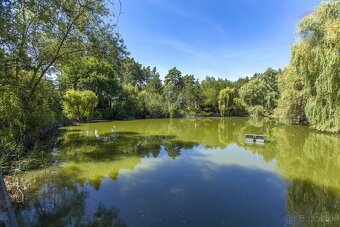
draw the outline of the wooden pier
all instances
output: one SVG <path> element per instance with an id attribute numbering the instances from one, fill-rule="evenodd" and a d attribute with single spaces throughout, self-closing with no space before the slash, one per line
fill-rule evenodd
<path id="1" fill-rule="evenodd" d="M 0 227 L 17 227 L 18 225 L 16 219 L 11 202 L 1 173 L 0 174 Z"/>

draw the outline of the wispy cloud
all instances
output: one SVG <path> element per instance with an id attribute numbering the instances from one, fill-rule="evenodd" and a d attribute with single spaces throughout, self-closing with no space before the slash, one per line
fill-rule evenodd
<path id="1" fill-rule="evenodd" d="M 190 10 L 186 9 L 181 6 L 176 4 L 173 2 L 168 2 L 156 0 L 147 0 L 148 3 L 153 5 L 154 6 L 164 9 L 169 12 L 171 12 L 179 16 L 187 18 L 190 18 L 194 20 L 198 23 L 200 23 L 204 26 L 208 27 L 208 29 L 212 32 L 219 34 L 217 35 L 225 36 L 225 31 L 221 25 L 215 21 L 210 17 L 201 13 L 194 11 L 191 7 Z"/>
<path id="2" fill-rule="evenodd" d="M 204 59 L 208 60 L 212 59 L 212 56 L 209 54 L 205 52 L 201 51 L 198 50 L 188 43 L 182 41 L 176 40 L 163 40 L 160 42 L 164 45 L 170 46 L 171 47 L 183 53 L 185 53 L 190 55 L 193 57 L 200 59 Z"/>
<path id="3" fill-rule="evenodd" d="M 169 12 L 175 13 L 175 14 L 183 17 L 187 17 L 188 18 L 193 17 L 193 15 L 187 11 L 180 7 L 174 4 L 169 3 L 169 2 L 167 3 L 163 1 L 155 0 L 147 0 L 148 3 L 153 5 L 164 9 L 168 11 Z"/>

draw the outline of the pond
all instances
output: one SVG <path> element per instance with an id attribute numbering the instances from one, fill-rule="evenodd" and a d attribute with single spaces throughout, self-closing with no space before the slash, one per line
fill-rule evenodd
<path id="1" fill-rule="evenodd" d="M 59 134 L 52 151 L 54 164 L 45 168 L 20 175 L 23 181 L 29 181 L 31 186 L 26 195 L 24 204 L 15 206 L 16 217 L 21 226 L 195 226 L 268 226 L 311 225 L 340 226 L 340 139 L 338 135 L 334 135 L 319 133 L 306 127 L 281 124 L 271 120 L 242 118 L 204 118 L 200 119 L 160 119 L 99 122 L 82 124 L 65 128 Z M 266 135 L 265 144 L 248 143 L 244 138 L 247 133 Z"/>

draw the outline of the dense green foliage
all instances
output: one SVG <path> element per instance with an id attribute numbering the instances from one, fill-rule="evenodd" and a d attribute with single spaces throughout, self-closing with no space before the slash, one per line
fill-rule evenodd
<path id="1" fill-rule="evenodd" d="M 269 68 L 262 74 L 255 74 L 254 77 L 240 88 L 240 97 L 245 103 L 250 114 L 256 116 L 270 116 L 273 112 L 277 105 L 277 100 L 279 96 L 279 93 L 277 81 L 277 76 L 280 72 Z"/>
<path id="2" fill-rule="evenodd" d="M 1 10 L 0 19 L 0 116 L 1 138 L 0 151 L 2 156 L 13 157 L 27 134 L 33 133 L 58 120 L 66 116 L 81 119 L 121 119 L 202 116 L 272 116 L 274 112 L 276 116 L 300 123 L 309 123 L 314 128 L 324 131 L 340 132 L 340 57 L 339 53 L 340 45 L 340 0 L 322 3 L 314 12 L 303 19 L 299 26 L 300 38 L 292 48 L 292 57 L 289 66 L 281 72 L 268 68 L 264 73 L 257 73 L 250 77 L 241 78 L 234 82 L 224 79 L 207 76 L 199 82 L 193 75 L 182 75 L 181 71 L 175 67 L 169 70 L 163 82 L 156 68 L 142 65 L 129 56 L 123 41 L 115 29 L 116 25 L 106 19 L 113 14 L 110 10 L 112 2 L 103 0 L 35 1 L 37 0 L 23 1 L 5 0 L 0 3 Z M 90 110 L 81 106 L 85 96 L 90 99 L 91 106 Z M 61 100 L 64 96 L 64 106 Z"/>
<path id="3" fill-rule="evenodd" d="M 209 115 L 214 113 L 218 113 L 218 100 L 219 92 L 223 89 L 227 87 L 231 87 L 231 82 L 227 80 L 220 79 L 220 78 L 216 80 L 214 77 L 211 77 L 207 76 L 201 83 L 202 89 L 203 89 L 202 93 L 203 97 L 203 107 L 204 115 Z"/>
<path id="4" fill-rule="evenodd" d="M 282 74 L 278 79 L 278 85 L 281 92 L 281 96 L 278 102 L 278 106 L 275 110 L 275 115 L 281 118 L 288 119 L 295 123 L 305 123 L 307 119 L 306 118 L 304 110 L 306 104 L 307 96 L 307 92 L 303 89 L 304 85 L 304 81 L 299 77 L 293 67 L 287 67 Z"/>
<path id="5" fill-rule="evenodd" d="M 120 37 L 116 34 L 115 25 L 107 24 L 107 17 L 112 14 L 109 9 L 109 1 L 101 0 L 83 0 L 55 1 L 49 0 L 43 1 L 31 0 L 27 1 L 19 0 L 5 0 L 0 2 L 0 93 L 0 110 L 1 114 L 0 121 L 0 152 L 1 160 L 5 160 L 5 164 L 16 163 L 22 159 L 20 155 L 22 146 L 28 139 L 27 135 L 34 134 L 58 119 L 63 118 L 62 104 L 61 100 L 65 90 L 58 84 L 57 79 L 62 69 L 81 56 L 86 56 L 90 62 L 84 62 L 95 73 L 104 71 L 102 61 L 107 61 L 110 67 L 116 68 L 125 55 L 125 48 Z M 81 86 L 88 85 L 87 81 L 80 81 Z M 101 81 L 97 76 L 96 82 Z M 26 154 L 27 149 L 23 148 Z"/>
<path id="6" fill-rule="evenodd" d="M 230 88 L 228 87 L 220 91 L 218 99 L 218 104 L 221 116 L 227 116 L 231 114 L 233 106 L 234 106 L 234 99 L 236 95 L 235 93 L 236 93 L 234 88 Z"/>
<path id="7" fill-rule="evenodd" d="M 141 112 L 145 117 L 150 118 L 158 118 L 165 117 L 166 115 L 166 108 L 164 104 L 163 89 L 159 74 L 156 72 L 156 68 L 154 68 L 153 71 L 154 72 L 149 81 L 149 82 L 146 86 L 145 90 L 140 93 L 141 108 Z"/>
<path id="8" fill-rule="evenodd" d="M 83 119 L 92 117 L 95 106 L 97 105 L 98 99 L 94 92 L 87 90 L 82 91 L 76 90 L 68 90 L 63 97 L 63 103 L 64 109 L 68 117 L 82 120 Z"/>
<path id="9" fill-rule="evenodd" d="M 335 0 L 328 2 L 324 2 L 316 9 L 314 13 L 307 16 L 301 21 L 298 27 L 300 38 L 295 44 L 292 49 L 292 56 L 290 64 L 280 80 L 280 86 L 282 94 L 277 112 L 279 116 L 293 120 L 301 121 L 306 117 L 311 126 L 316 129 L 324 131 L 340 132 L 340 31 L 340 0 Z"/>

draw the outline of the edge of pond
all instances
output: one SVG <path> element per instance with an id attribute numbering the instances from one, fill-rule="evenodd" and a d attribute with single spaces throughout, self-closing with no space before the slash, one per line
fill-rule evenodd
<path id="1" fill-rule="evenodd" d="M 0 172 L 0 210 L 5 211 L 2 213 L 7 213 L 7 215 L 5 214 L 4 216 L 0 216 L 0 225 L 3 223 L 1 223 L 2 221 L 5 225 L 6 226 L 16 227 L 18 226 L 17 222 L 12 205 L 11 201 L 8 194 L 7 189 L 3 180 L 2 174 Z"/>

